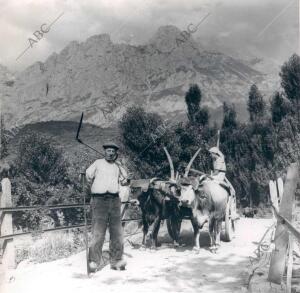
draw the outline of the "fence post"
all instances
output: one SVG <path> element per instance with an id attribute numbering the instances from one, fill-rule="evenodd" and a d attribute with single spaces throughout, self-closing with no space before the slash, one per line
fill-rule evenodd
<path id="1" fill-rule="evenodd" d="M 2 265 L 7 269 L 11 269 L 15 268 L 15 249 L 13 241 L 13 238 L 4 241 L 1 246 L 2 254 Z M 11 181 L 7 178 L 3 178 L 1 182 L 2 189 L 2 193 L 0 199 L 0 207 L 12 207 L 11 186 Z M 0 235 L 3 236 L 13 234 L 13 230 L 12 215 L 11 213 L 1 213 L 0 220 Z"/>
<path id="2" fill-rule="evenodd" d="M 286 258 L 288 246 L 289 238 L 289 234 L 282 222 L 277 221 L 277 225 L 275 235 L 275 248 L 272 252 L 270 265 L 268 279 L 269 281 L 277 284 L 281 284 L 283 276 L 284 271 L 286 266 Z M 298 181 L 299 173 L 299 167 L 297 163 L 292 163 L 289 167 L 287 172 L 287 176 L 283 191 L 283 196 L 280 204 L 280 208 L 279 213 L 285 218 L 289 221 L 292 221 L 293 205 L 294 203 L 295 193 Z"/>

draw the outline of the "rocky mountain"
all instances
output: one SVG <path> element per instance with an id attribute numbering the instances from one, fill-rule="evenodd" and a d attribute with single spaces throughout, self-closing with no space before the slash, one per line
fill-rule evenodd
<path id="1" fill-rule="evenodd" d="M 179 119 L 184 116 L 186 109 L 184 99 L 184 95 L 191 83 L 198 83 L 203 93 L 203 104 L 207 106 L 214 112 L 218 113 L 224 101 L 235 104 L 238 108 L 245 109 L 245 104 L 250 86 L 255 82 L 268 95 L 273 90 L 271 81 L 265 75 L 239 60 L 217 52 L 201 51 L 192 36 L 188 37 L 184 36 L 180 30 L 173 26 L 165 26 L 160 28 L 147 44 L 136 46 L 125 44 L 116 44 L 112 42 L 109 35 L 105 34 L 92 36 L 82 43 L 73 41 L 58 54 L 54 53 L 44 62 L 37 62 L 23 71 L 14 75 L 4 67 L 0 66 L 0 89 L 2 93 L 5 123 L 9 127 L 42 121 L 52 121 L 60 120 L 73 121 L 78 119 L 83 110 L 87 121 L 102 127 L 113 126 L 129 105 L 142 105 L 149 111 L 155 111 L 164 116 Z"/>

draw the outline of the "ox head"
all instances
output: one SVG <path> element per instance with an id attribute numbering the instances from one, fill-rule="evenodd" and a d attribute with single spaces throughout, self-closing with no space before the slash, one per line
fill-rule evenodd
<path id="1" fill-rule="evenodd" d="M 196 197 L 196 193 L 199 187 L 200 180 L 199 177 L 188 176 L 189 174 L 190 169 L 194 161 L 199 153 L 201 149 L 200 147 L 195 153 L 186 167 L 184 177 L 182 178 L 178 181 L 178 185 L 180 186 L 180 196 L 179 201 L 180 199 L 180 204 L 187 207 L 191 207 Z"/>
<path id="2" fill-rule="evenodd" d="M 196 191 L 198 190 L 199 184 L 199 179 L 196 177 L 184 177 L 180 179 L 178 183 L 180 187 L 180 195 L 179 199 L 180 201 L 180 205 L 187 207 L 191 207 L 193 204 L 195 200 L 196 196 Z"/>
<path id="3" fill-rule="evenodd" d="M 197 177 L 188 177 L 189 172 L 194 161 L 199 153 L 201 149 L 200 147 L 195 153 L 186 167 L 184 177 L 180 179 L 178 177 L 178 172 L 175 178 L 174 173 L 174 166 L 170 155 L 165 147 L 164 146 L 164 150 L 167 156 L 170 167 L 171 173 L 170 181 L 169 182 L 171 185 L 170 190 L 171 188 L 171 193 L 177 198 L 179 199 L 181 205 L 187 206 L 191 206 L 191 205 L 195 199 L 196 194 L 195 193 L 197 190 L 199 186 L 200 179 Z"/>
<path id="4" fill-rule="evenodd" d="M 155 177 L 150 179 L 131 180 L 131 192 L 134 193 L 134 197 L 138 200 L 140 204 L 143 199 L 147 199 L 149 195 L 149 192 L 154 192 L 152 191 L 157 190 L 169 195 L 173 196 L 174 200 L 175 199 L 177 198 L 176 193 L 176 180 L 177 176 L 177 174 L 175 178 L 174 167 L 170 154 L 164 146 L 164 151 L 167 157 L 170 167 L 170 176 L 168 181 Z"/>

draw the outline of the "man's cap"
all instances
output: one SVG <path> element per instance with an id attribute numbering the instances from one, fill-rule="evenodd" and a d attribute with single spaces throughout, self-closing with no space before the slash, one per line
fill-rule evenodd
<path id="1" fill-rule="evenodd" d="M 220 151 L 218 147 L 213 147 L 209 149 L 209 152 L 213 154 L 215 154 L 221 157 L 223 156 L 222 152 Z"/>
<path id="2" fill-rule="evenodd" d="M 116 143 L 112 142 L 107 142 L 103 144 L 103 147 L 104 149 L 109 148 L 113 148 L 117 150 L 119 149 L 119 147 Z"/>

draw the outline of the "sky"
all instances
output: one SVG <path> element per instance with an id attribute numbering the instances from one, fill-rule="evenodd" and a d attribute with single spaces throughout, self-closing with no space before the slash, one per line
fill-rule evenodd
<path id="1" fill-rule="evenodd" d="M 299 41 L 298 0 L 162 0 L 36 0 L 0 0 L 0 34 L 1 38 L 0 55 L 0 64 L 6 66 L 12 71 L 20 71 L 37 61 L 44 61 L 54 52 L 58 53 L 72 41 L 76 40 L 82 42 L 92 35 L 106 33 L 110 34 L 112 40 L 117 43 L 123 42 L 135 45 L 147 43 L 161 25 L 174 25 L 185 31 L 190 23 L 197 24 L 207 15 L 207 17 L 192 36 L 198 42 L 201 49 L 219 51 L 236 57 L 245 58 L 263 57 L 276 64 L 282 64 L 293 53 L 299 53 Z M 42 27 L 45 32 L 49 24 L 56 20 L 49 30 L 38 38 L 33 34 Z M 29 48 L 20 58 L 19 56 L 26 48 Z"/>

